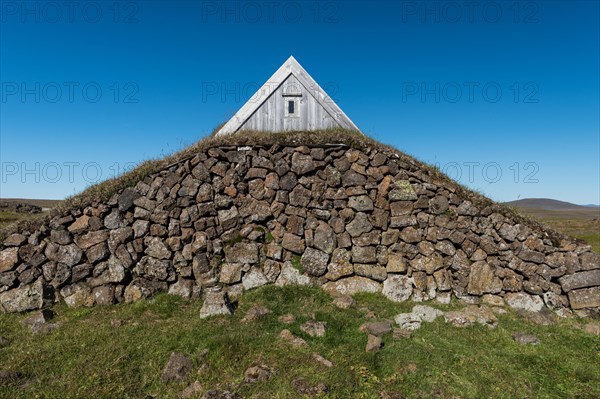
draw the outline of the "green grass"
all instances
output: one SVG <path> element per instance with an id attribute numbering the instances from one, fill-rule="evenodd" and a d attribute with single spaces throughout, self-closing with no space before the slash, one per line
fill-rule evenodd
<path id="1" fill-rule="evenodd" d="M 340 310 L 333 306 L 328 295 L 318 288 L 269 286 L 244 294 L 234 316 L 199 319 L 200 302 L 183 300 L 164 294 L 151 299 L 132 304 L 69 310 L 63 304 L 55 307 L 60 328 L 49 335 L 33 335 L 18 323 L 27 315 L 0 315 L 0 334 L 12 340 L 11 346 L 0 349 L 0 370 L 20 371 L 24 376 L 23 380 L 0 386 L 0 398 L 142 398 L 147 395 L 163 398 L 175 398 L 190 383 L 198 379 L 206 390 L 219 386 L 235 390 L 244 398 L 300 398 L 290 383 L 301 376 L 311 383 L 324 382 L 330 387 L 325 398 L 379 398 L 382 391 L 411 398 L 483 398 L 591 398 L 600 396 L 600 374 L 596 371 L 600 360 L 600 338 L 586 334 L 575 327 L 579 320 L 567 320 L 553 326 L 533 326 L 512 313 L 501 317 L 496 330 L 478 326 L 460 329 L 447 325 L 441 320 L 425 325 L 409 339 L 394 340 L 391 333 L 384 337 L 385 347 L 378 353 L 364 353 L 367 336 L 357 331 L 369 311 L 388 318 L 411 309 L 412 303 L 393 304 L 380 295 L 358 295 L 356 309 Z M 191 357 L 199 369 L 200 365 L 197 355 L 204 349 L 209 349 L 206 368 L 200 373 L 193 371 L 185 383 L 160 383 L 160 373 L 172 351 L 179 351 Z M 243 383 L 243 372 L 256 362 L 264 363 L 276 371 L 269 381 L 251 385 Z M 313 338 L 303 333 L 298 326 L 312 317 L 329 323 L 326 337 Z M 240 320 L 252 304 L 266 305 L 273 313 L 249 325 Z M 284 327 L 308 341 L 309 348 L 291 348 L 276 337 Z M 512 341 L 511 334 L 518 331 L 534 333 L 542 342 L 536 346 L 521 346 Z M 315 352 L 331 360 L 335 364 L 329 370 L 315 362 L 310 355 Z M 279 323 L 278 316 L 293 313 L 298 319 L 292 326 Z M 125 320 L 120 328 L 111 326 L 111 319 Z"/>

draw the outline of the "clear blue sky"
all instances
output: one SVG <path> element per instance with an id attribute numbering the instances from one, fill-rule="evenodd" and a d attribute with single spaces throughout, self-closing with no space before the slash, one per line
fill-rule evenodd
<path id="1" fill-rule="evenodd" d="M 599 5 L 597 1 L 486 1 L 482 2 L 406 1 L 137 1 L 17 2 L 1 0 L 0 43 L 0 155 L 1 166 L 0 197 L 63 198 L 81 191 L 91 182 L 108 177 L 144 159 L 160 157 L 207 136 L 217 124 L 226 121 L 289 56 L 293 54 L 366 134 L 441 168 L 461 182 L 499 201 L 530 197 L 547 197 L 583 204 L 600 203 Z"/>

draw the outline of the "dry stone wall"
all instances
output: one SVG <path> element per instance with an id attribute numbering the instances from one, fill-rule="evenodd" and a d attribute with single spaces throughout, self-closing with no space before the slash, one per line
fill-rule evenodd
<path id="1" fill-rule="evenodd" d="M 109 201 L 64 212 L 35 231 L 13 234 L 4 241 L 0 253 L 0 308 L 7 313 L 41 308 L 62 299 L 70 306 L 87 306 L 136 301 L 162 291 L 185 297 L 215 296 L 219 291 L 234 300 L 243 292 L 266 284 L 317 284 L 333 294 L 351 294 L 362 291 L 381 292 L 393 301 L 449 301 L 452 295 L 468 301 L 501 304 L 534 311 L 546 306 L 564 314 L 572 309 L 589 314 L 600 310 L 600 256 L 591 252 L 590 247 L 566 238 L 560 238 L 518 221 L 498 205 L 477 198 L 417 162 L 391 150 L 370 148 L 358 150 L 343 146 L 275 146 L 269 147 L 214 147 L 171 166 L 114 195 Z"/>

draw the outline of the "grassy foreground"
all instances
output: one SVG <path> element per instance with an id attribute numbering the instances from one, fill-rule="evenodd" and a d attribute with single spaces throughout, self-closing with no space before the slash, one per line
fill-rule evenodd
<path id="1" fill-rule="evenodd" d="M 416 331 L 411 338 L 394 338 L 392 333 L 384 336 L 384 347 L 378 353 L 365 353 L 366 335 L 357 331 L 371 310 L 380 318 L 390 318 L 413 307 L 411 303 L 395 304 L 380 295 L 356 295 L 358 307 L 342 311 L 333 305 L 330 297 L 318 288 L 268 286 L 245 294 L 234 316 L 224 316 L 201 320 L 198 316 L 201 305 L 200 301 L 187 301 L 165 294 L 133 304 L 68 310 L 63 304 L 55 308 L 60 327 L 52 333 L 34 335 L 18 322 L 27 316 L 0 314 L 0 334 L 13 342 L 0 350 L 0 371 L 20 371 L 24 376 L 19 380 L 0 384 L 0 398 L 143 398 L 149 395 L 159 398 L 177 398 L 187 385 L 197 380 L 201 382 L 204 391 L 218 387 L 236 391 L 243 398 L 302 398 L 292 385 L 294 379 L 302 377 L 309 383 L 325 382 L 329 388 L 326 398 L 485 398 L 591 398 L 600 397 L 600 337 L 585 333 L 576 327 L 578 319 L 564 320 L 553 326 L 532 325 L 511 312 L 499 317 L 498 327 L 493 330 L 479 325 L 460 329 L 444 323 L 440 318 Z M 193 358 L 195 369 L 186 382 L 165 384 L 160 381 L 160 374 L 173 350 Z M 244 370 L 257 363 L 269 365 L 276 372 L 269 381 L 250 384 L 243 383 Z M 298 326 L 311 318 L 328 323 L 327 335 L 321 338 L 313 338 L 303 333 Z M 273 311 L 267 317 L 248 323 L 240 322 L 252 304 L 262 304 Z M 277 337 L 284 327 L 309 342 L 308 348 L 295 348 Z M 534 333 L 542 342 L 535 346 L 518 345 L 510 336 L 516 332 Z M 333 361 L 333 367 L 327 368 L 312 359 L 313 352 Z M 294 314 L 298 320 L 290 325 L 283 324 L 277 317 L 288 313 Z M 197 355 L 208 348 L 205 368 Z M 455 304 L 445 307 L 435 304 L 440 309 L 459 306 Z M 115 326 L 114 320 L 122 321 L 123 325 Z"/>

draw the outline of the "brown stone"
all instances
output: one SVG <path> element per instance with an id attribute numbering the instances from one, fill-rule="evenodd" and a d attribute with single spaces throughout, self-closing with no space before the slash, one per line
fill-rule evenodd
<path id="1" fill-rule="evenodd" d="M 594 287 L 590 288 L 586 288 L 577 290 L 570 291 L 568 294 L 569 301 L 572 309 L 578 309 L 600 307 L 600 287 Z"/>

